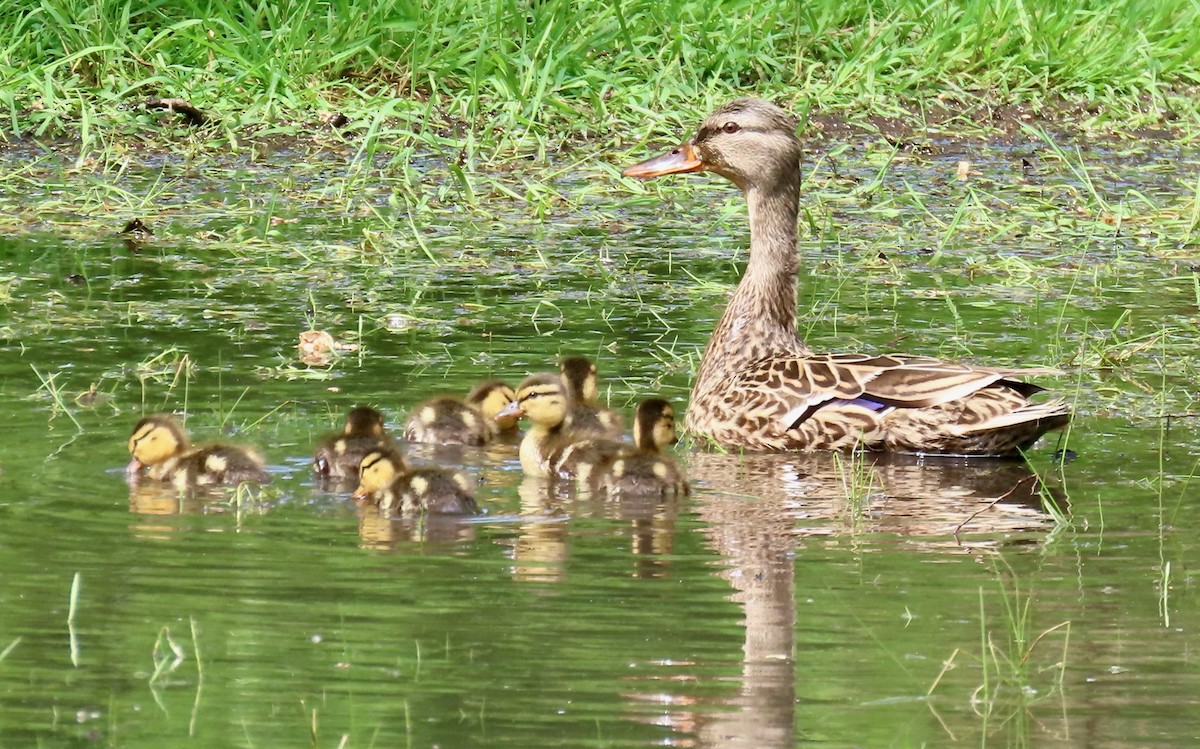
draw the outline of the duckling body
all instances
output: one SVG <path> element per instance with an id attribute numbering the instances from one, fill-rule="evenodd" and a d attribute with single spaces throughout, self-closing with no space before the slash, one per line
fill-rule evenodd
<path id="1" fill-rule="evenodd" d="M 480 513 L 474 495 L 474 488 L 469 478 L 461 472 L 437 468 L 410 468 L 397 450 L 389 448 L 370 451 L 360 462 L 360 484 L 353 494 L 354 498 L 370 501 L 387 514 L 412 515 L 422 513 L 449 515 L 472 515 Z"/>
<path id="2" fill-rule="evenodd" d="M 576 434 L 592 434 L 608 440 L 621 440 L 624 431 L 623 420 L 618 412 L 596 405 L 598 397 L 597 366 L 584 356 L 568 356 L 560 360 L 560 374 L 570 407 L 566 418 L 566 428 Z"/>
<path id="3" fill-rule="evenodd" d="M 180 491 L 209 486 L 238 484 L 244 482 L 267 483 L 272 479 L 265 469 L 263 459 L 255 450 L 244 446 L 221 443 L 190 447 L 186 432 L 176 419 L 168 415 L 160 414 L 143 418 L 137 422 L 129 439 L 128 448 L 132 458 L 126 472 L 131 481 L 138 481 L 144 468 L 148 477 L 171 485 Z"/>
<path id="4" fill-rule="evenodd" d="M 603 488 L 612 496 L 672 496 L 689 494 L 690 487 L 681 468 L 666 452 L 665 448 L 677 441 L 673 408 L 666 400 L 656 398 L 644 400 L 640 403 L 635 414 L 634 425 L 635 447 L 626 448 L 588 470 L 589 482 L 594 488 Z"/>
<path id="5" fill-rule="evenodd" d="M 552 373 L 533 374 L 521 383 L 516 392 L 516 399 L 500 413 L 501 417 L 528 417 L 531 424 L 520 443 L 519 454 L 522 468 L 526 475 L 537 477 L 549 477 L 553 475 L 555 458 L 562 449 L 583 437 L 565 426 L 569 406 L 561 377 Z"/>
<path id="6" fill-rule="evenodd" d="M 497 420 L 496 416 L 515 396 L 511 388 L 498 380 L 484 381 L 472 390 L 464 401 L 454 397 L 442 396 L 429 399 L 419 404 L 408 421 L 405 432 L 405 438 L 411 441 L 439 444 L 461 444 L 475 446 L 482 445 L 506 431 L 510 432 L 515 429 L 516 420 L 506 417 Z"/>
<path id="7" fill-rule="evenodd" d="M 863 449 L 974 455 L 1012 455 L 1032 445 L 1044 432 L 1064 426 L 1070 419 L 1070 407 L 1061 399 L 1037 403 L 1028 398 L 1044 388 L 1024 381 L 1027 376 L 1057 374 L 1056 370 L 983 367 L 947 363 L 930 357 L 903 355 L 816 354 L 796 335 L 797 223 L 799 212 L 801 143 L 796 136 L 797 119 L 770 102 L 739 98 L 719 108 L 702 123 L 694 137 L 669 153 L 625 169 L 624 175 L 642 178 L 709 170 L 731 180 L 744 192 L 749 208 L 751 247 L 747 269 L 705 348 L 693 388 L 686 420 L 687 430 L 727 447 L 772 450 Z"/>
<path id="8" fill-rule="evenodd" d="M 391 446 L 391 438 L 387 435 L 382 414 L 372 407 L 355 407 L 348 412 L 342 432 L 328 435 L 320 441 L 314 451 L 313 470 L 320 475 L 335 479 L 356 477 L 359 464 L 364 456 L 372 450 Z"/>

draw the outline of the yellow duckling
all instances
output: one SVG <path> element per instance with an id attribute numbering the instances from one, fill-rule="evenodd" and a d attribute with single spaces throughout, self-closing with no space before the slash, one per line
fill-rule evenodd
<path id="1" fill-rule="evenodd" d="M 614 456 L 612 460 L 597 465 L 590 472 L 590 483 L 593 487 L 606 489 L 613 496 L 674 496 L 690 494 L 690 487 L 680 467 L 663 449 L 677 441 L 673 407 L 665 400 L 655 398 L 642 401 L 636 410 L 634 424 L 635 449 L 627 449 Z"/>
<path id="2" fill-rule="evenodd" d="M 390 448 L 371 450 L 362 459 L 359 470 L 360 483 L 352 498 L 367 500 L 377 505 L 387 514 L 413 515 L 418 513 L 472 515 L 480 513 L 474 495 L 474 487 L 469 477 L 462 472 L 436 468 L 410 468 L 397 450 Z"/>
<path id="3" fill-rule="evenodd" d="M 577 433 L 591 433 L 604 438 L 615 440 L 622 439 L 624 429 L 622 418 L 617 412 L 595 405 L 598 397 L 597 366 L 585 356 L 568 356 L 560 360 L 560 373 L 570 406 L 567 418 L 567 428 Z"/>
<path id="4" fill-rule="evenodd" d="M 357 476 L 359 464 L 366 453 L 374 449 L 391 446 L 391 438 L 387 435 L 382 414 L 375 408 L 360 406 L 349 410 L 342 432 L 328 435 L 319 442 L 314 452 L 313 469 L 319 475 L 338 479 Z"/>
<path id="5" fill-rule="evenodd" d="M 405 439 L 417 442 L 441 444 L 461 444 L 479 446 L 496 437 L 503 426 L 510 429 L 515 427 L 515 420 L 506 419 L 500 420 L 496 417 L 515 396 L 511 388 L 499 381 L 487 381 L 472 390 L 466 401 L 450 396 L 436 397 L 423 402 L 416 407 L 406 426 Z"/>
<path id="6" fill-rule="evenodd" d="M 198 487 L 246 482 L 268 483 L 272 477 L 265 471 L 263 458 L 251 448 L 220 443 L 191 447 L 185 430 L 172 416 L 161 414 L 146 417 L 137 422 L 129 439 L 128 448 L 132 458 L 126 470 L 127 477 L 136 483 L 144 468 L 150 478 L 168 483 L 180 491 Z"/>
<path id="7" fill-rule="evenodd" d="M 522 468 L 526 475 L 537 477 L 551 477 L 555 460 L 561 450 L 581 436 L 566 426 L 565 422 L 569 409 L 567 397 L 561 377 L 553 373 L 540 373 L 526 378 L 516 390 L 516 399 L 499 413 L 498 417 L 528 417 L 531 424 L 520 444 L 519 453 Z"/>
<path id="8" fill-rule="evenodd" d="M 518 424 L 518 417 L 509 417 L 497 418 L 498 414 L 511 403 L 516 400 L 516 395 L 512 388 L 504 382 L 497 380 L 487 380 L 475 386 L 468 394 L 465 399 L 466 403 L 478 409 L 483 416 L 486 424 L 490 425 L 498 432 L 502 434 L 511 434 L 516 431 Z"/>

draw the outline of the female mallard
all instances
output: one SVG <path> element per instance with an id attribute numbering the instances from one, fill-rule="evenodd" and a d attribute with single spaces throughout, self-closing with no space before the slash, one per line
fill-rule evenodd
<path id="1" fill-rule="evenodd" d="M 360 483 L 352 498 L 367 500 L 379 506 L 383 513 L 409 515 L 421 513 L 438 514 L 472 515 L 480 513 L 474 495 L 474 487 L 470 479 L 461 472 L 432 467 L 426 468 L 410 468 L 396 449 L 382 448 L 368 452 L 362 459 L 359 471 Z"/>
<path id="2" fill-rule="evenodd" d="M 160 414 L 146 417 L 137 422 L 129 439 L 128 448 L 132 458 L 126 470 L 129 480 L 137 482 L 144 468 L 149 477 L 169 484 L 181 491 L 206 486 L 247 482 L 268 483 L 272 477 L 265 471 L 263 458 L 251 448 L 221 443 L 190 447 L 186 431 L 172 416 Z"/>
<path id="3" fill-rule="evenodd" d="M 1017 378 L 1030 375 L 1055 374 L 1055 370 L 995 368 L 953 364 L 927 357 L 904 355 L 815 354 L 796 334 L 797 234 L 801 146 L 796 134 L 797 120 L 769 101 L 740 98 L 719 108 L 703 122 L 695 136 L 670 152 L 625 169 L 624 175 L 642 178 L 708 169 L 730 180 L 744 192 L 749 206 L 751 249 L 747 267 L 703 354 L 685 421 L 688 431 L 731 448 L 806 450 L 849 448 L 980 455 L 1008 455 L 1031 446 L 1044 432 L 1066 425 L 1071 411 L 1062 399 L 1033 404 L 1028 397 L 1044 389 Z"/>
<path id="4" fill-rule="evenodd" d="M 585 356 L 568 356 L 560 360 L 560 373 L 570 406 L 566 422 L 568 429 L 579 432 L 589 432 L 608 439 L 619 440 L 623 436 L 624 429 L 621 417 L 617 412 L 596 405 L 598 397 L 597 366 Z"/>
<path id="5" fill-rule="evenodd" d="M 561 377 L 552 373 L 542 373 L 529 376 L 517 387 L 516 400 L 499 413 L 499 417 L 528 417 L 531 424 L 520 444 L 519 453 L 521 465 L 526 475 L 538 477 L 548 477 L 554 475 L 554 462 L 562 449 L 583 436 L 567 428 L 566 421 L 570 406 Z"/>
<path id="6" fill-rule="evenodd" d="M 319 442 L 314 452 L 313 469 L 319 475 L 334 478 L 357 477 L 359 463 L 370 450 L 390 446 L 392 439 L 386 434 L 383 415 L 374 408 L 360 406 L 350 410 L 347 415 L 343 431 L 328 435 Z"/>
<path id="7" fill-rule="evenodd" d="M 495 418 L 515 397 L 511 388 L 501 381 L 489 380 L 475 387 L 464 400 L 448 396 L 436 397 L 423 402 L 415 408 L 406 426 L 405 438 L 411 441 L 441 444 L 462 444 L 476 446 L 483 445 L 503 432 L 515 429 L 515 419 Z"/>

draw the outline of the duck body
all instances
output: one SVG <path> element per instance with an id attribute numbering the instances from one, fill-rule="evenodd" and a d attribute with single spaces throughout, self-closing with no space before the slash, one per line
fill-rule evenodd
<path id="1" fill-rule="evenodd" d="M 673 407 L 663 399 L 653 398 L 642 401 L 635 412 L 634 427 L 635 445 L 621 450 L 588 472 L 590 484 L 595 488 L 604 490 L 612 497 L 636 496 L 667 497 L 690 494 L 690 486 L 681 468 L 666 452 L 666 447 L 677 442 Z"/>
<path id="2" fill-rule="evenodd" d="M 617 412 L 597 405 L 598 395 L 597 366 L 585 356 L 568 356 L 560 359 L 560 373 L 569 405 L 564 427 L 577 435 L 590 434 L 609 440 L 621 440 L 624 430 L 623 421 Z"/>
<path id="3" fill-rule="evenodd" d="M 415 409 L 407 424 L 405 431 L 405 438 L 411 441 L 439 444 L 462 444 L 475 446 L 482 445 L 487 441 L 489 435 L 482 416 L 478 410 L 453 397 L 436 397 L 423 402 Z"/>
<path id="4" fill-rule="evenodd" d="M 1056 370 L 981 367 L 950 363 L 928 357 L 904 355 L 816 354 L 796 335 L 797 233 L 801 145 L 795 134 L 797 120 L 772 103 L 755 99 L 738 99 L 719 108 L 703 122 L 694 137 L 671 152 L 626 169 L 625 175 L 646 178 L 682 172 L 713 171 L 735 183 L 746 196 L 750 214 L 751 252 L 745 271 L 704 352 L 693 388 L 685 424 L 689 432 L 728 448 L 764 450 L 862 449 L 973 455 L 1012 455 L 1031 446 L 1045 432 L 1068 424 L 1071 410 L 1063 400 L 1033 402 L 1030 396 L 1044 389 L 1023 380 L 1027 376 L 1057 374 Z"/>
<path id="5" fill-rule="evenodd" d="M 271 479 L 261 456 L 252 448 L 224 443 L 190 446 L 186 432 L 174 417 L 164 414 L 143 417 L 135 426 L 128 443 L 131 460 L 126 472 L 131 481 L 138 481 L 143 471 L 149 478 L 166 483 L 181 491 L 207 486 L 234 485 L 245 482 L 268 483 Z"/>
<path id="6" fill-rule="evenodd" d="M 445 515 L 476 515 L 480 511 L 474 496 L 474 485 L 464 473 L 435 467 L 413 468 L 407 465 L 398 451 L 391 447 L 370 451 L 362 460 L 360 466 L 360 483 L 353 495 L 354 499 L 365 500 L 377 506 L 386 514 L 414 515 L 423 513 Z"/>
<path id="7" fill-rule="evenodd" d="M 560 376 L 552 373 L 542 373 L 529 376 L 516 389 L 516 399 L 500 413 L 500 417 L 528 417 L 531 423 L 520 444 L 519 455 L 521 466 L 526 475 L 536 477 L 551 477 L 556 475 L 554 466 L 557 456 L 569 445 L 587 436 L 575 433 L 565 425 L 570 405 Z"/>
<path id="8" fill-rule="evenodd" d="M 360 461 L 369 451 L 392 446 L 391 438 L 387 435 L 382 414 L 372 407 L 355 407 L 349 412 L 342 432 L 328 435 L 320 441 L 314 451 L 313 470 L 319 475 L 335 479 L 356 478 Z"/>
<path id="9" fill-rule="evenodd" d="M 449 396 L 440 396 L 424 401 L 415 408 L 406 426 L 405 438 L 411 441 L 439 444 L 461 444 L 479 447 L 503 433 L 515 431 L 516 419 L 504 418 L 497 419 L 496 415 L 516 397 L 512 389 L 500 381 L 490 380 L 475 387 L 464 400 Z"/>

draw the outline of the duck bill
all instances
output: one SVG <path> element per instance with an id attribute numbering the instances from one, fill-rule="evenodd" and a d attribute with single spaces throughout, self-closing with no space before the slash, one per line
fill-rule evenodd
<path id="1" fill-rule="evenodd" d="M 360 500 L 366 498 L 368 495 L 368 491 L 360 484 L 351 495 L 351 498 L 355 500 Z"/>
<path id="2" fill-rule="evenodd" d="M 125 471 L 126 477 L 135 477 L 139 475 L 144 465 L 134 457 L 126 467 Z"/>
<path id="3" fill-rule="evenodd" d="M 671 174 L 703 171 L 704 165 L 690 142 L 686 142 L 667 153 L 647 160 L 626 168 L 622 173 L 625 176 L 646 179 Z"/>
<path id="4" fill-rule="evenodd" d="M 515 419 L 522 417 L 524 413 L 520 403 L 517 401 L 511 401 L 492 418 L 497 421 L 510 418 Z"/>

